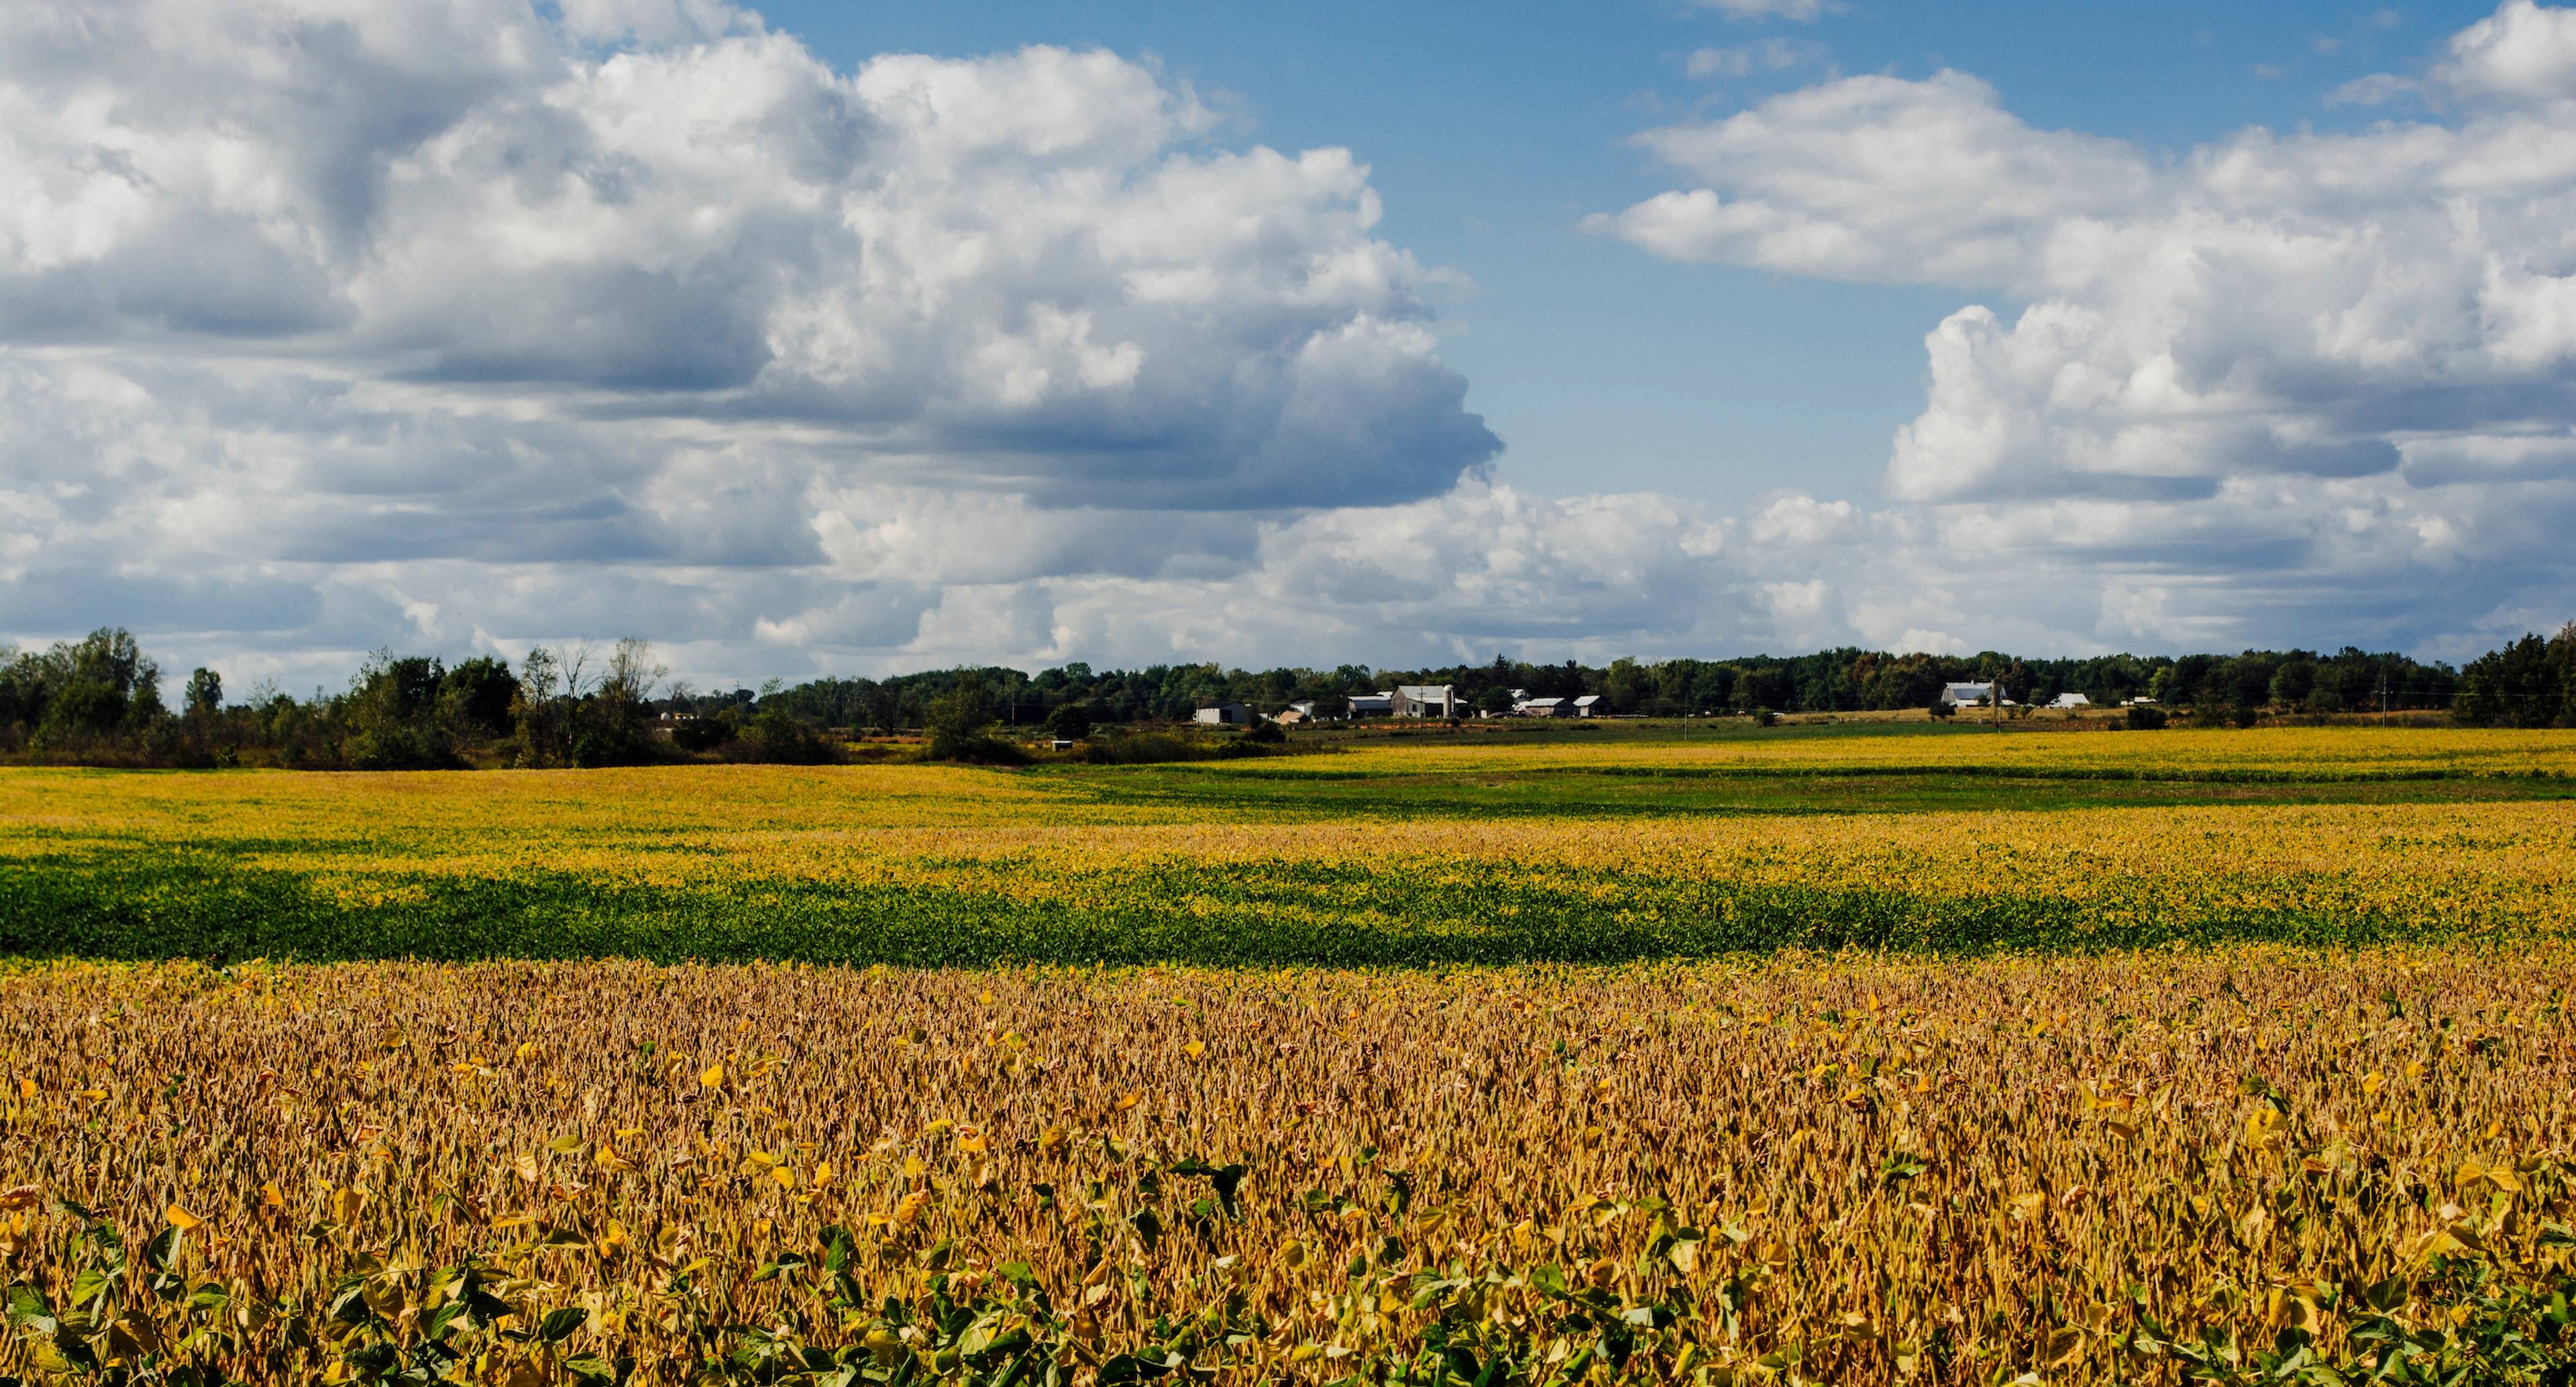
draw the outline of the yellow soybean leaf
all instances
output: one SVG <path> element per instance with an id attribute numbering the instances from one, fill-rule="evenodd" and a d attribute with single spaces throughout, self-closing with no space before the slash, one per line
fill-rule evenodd
<path id="1" fill-rule="evenodd" d="M 782 1165 L 773 1168 L 770 1173 L 773 1180 L 783 1188 L 793 1189 L 797 1181 L 793 1169 L 787 1166 Z"/>
<path id="2" fill-rule="evenodd" d="M 367 1196 L 363 1190 L 353 1187 L 341 1187 L 332 1194 L 330 1207 L 335 1221 L 344 1225 L 354 1223 L 363 1209 Z"/>
<path id="3" fill-rule="evenodd" d="M 36 1081 L 30 1077 L 21 1077 L 18 1085 L 20 1096 L 24 1099 L 32 1099 L 38 1095 L 39 1087 Z"/>
<path id="4" fill-rule="evenodd" d="M 1139 1092 L 1129 1092 L 1120 1099 L 1116 1106 L 1119 1111 L 1126 1111 L 1136 1106 L 1142 1101 L 1143 1095 Z"/>
<path id="5" fill-rule="evenodd" d="M 286 1204 L 283 1194 L 273 1182 L 264 1182 L 259 1189 L 262 1205 L 272 1209 L 281 1208 Z"/>
<path id="6" fill-rule="evenodd" d="M 1202 1058 L 1206 1048 L 1203 1042 L 1193 1040 L 1183 1046 L 1184 1053 L 1194 1060 Z"/>
<path id="7" fill-rule="evenodd" d="M 721 1087 L 724 1081 L 725 1073 L 723 1064 L 719 1062 L 709 1065 L 699 1076 L 699 1081 L 704 1088 L 713 1089 Z"/>
<path id="8" fill-rule="evenodd" d="M 165 1211 L 165 1216 L 169 1224 L 184 1233 L 202 1226 L 204 1220 L 173 1200 Z"/>
<path id="9" fill-rule="evenodd" d="M 2362 1082 L 2362 1087 L 2366 1096 L 2375 1097 L 2384 1086 L 2385 1078 L 2379 1071 L 2374 1070 L 2367 1074 Z"/>

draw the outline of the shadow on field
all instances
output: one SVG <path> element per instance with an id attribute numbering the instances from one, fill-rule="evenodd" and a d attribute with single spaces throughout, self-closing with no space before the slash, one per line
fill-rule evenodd
<path id="1" fill-rule="evenodd" d="M 1146 963 L 1373 966 L 1615 961 L 1852 946 L 1938 954 L 2122 949 L 2237 940 L 2340 946 L 2427 936 L 2426 921 L 2253 905 L 1992 895 L 1934 899 L 1892 891 L 1631 877 L 1608 870 L 1466 881 L 1345 864 L 1253 863 L 1147 866 L 1119 879 L 1117 895 L 1136 904 L 1097 905 L 942 888 L 772 881 L 737 890 L 646 888 L 563 874 L 486 878 L 371 876 L 376 899 L 353 904 L 292 873 L 244 866 L 222 853 L 179 851 L 152 855 L 71 853 L 18 859 L 0 889 L 0 953 L 44 957 L 342 960 L 633 957 L 664 961 L 782 959 L 851 964 Z"/>

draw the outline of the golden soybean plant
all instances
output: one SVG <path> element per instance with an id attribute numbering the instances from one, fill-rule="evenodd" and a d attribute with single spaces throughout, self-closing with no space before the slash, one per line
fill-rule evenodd
<path id="1" fill-rule="evenodd" d="M 247 1382 L 370 1377 L 439 1350 L 474 1381 L 666 1381 L 830 1371 L 988 1376 L 1039 1362 L 1075 1384 L 1182 1373 L 1244 1382 L 1448 1372 L 1470 1359 L 1510 1380 L 2158 1382 L 2285 1348 L 2346 1362 L 2394 1332 L 2416 1351 L 2499 1316 L 2546 1334 L 2546 1290 L 2567 1278 L 2576 1040 L 2564 1011 L 2565 946 L 2500 955 L 2406 949 L 2317 957 L 2267 950 L 1941 963 L 1785 956 L 1765 964 L 1565 969 L 944 972 L 648 965 L 46 966 L 0 979 L 0 1063 L 8 1077 L 0 1236 L 14 1324 L 0 1371 L 41 1376 L 86 1351 L 108 1369 L 195 1362 Z"/>

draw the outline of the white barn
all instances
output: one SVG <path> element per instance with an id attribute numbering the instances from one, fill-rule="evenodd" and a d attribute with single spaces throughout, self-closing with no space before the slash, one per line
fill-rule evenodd
<path id="1" fill-rule="evenodd" d="M 1463 710 L 1453 685 L 1433 686 L 1400 686 L 1392 693 L 1390 710 L 1393 716 L 1415 718 L 1447 718 L 1460 716 Z"/>

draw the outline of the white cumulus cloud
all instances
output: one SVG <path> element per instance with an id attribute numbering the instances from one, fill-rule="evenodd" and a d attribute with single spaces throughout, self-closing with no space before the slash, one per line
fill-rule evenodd
<path id="1" fill-rule="evenodd" d="M 1669 259 L 1864 282 L 1912 282 L 2001 297 L 1961 307 L 1929 333 L 1926 408 L 1894 438 L 1884 490 L 1898 506 L 1920 508 L 1918 573 L 1985 565 L 2101 593 L 2097 617 L 2067 634 L 2105 639 L 2439 639 L 2571 574 L 2564 529 L 2576 516 L 2567 440 L 2576 429 L 2576 238 L 2576 12 L 2513 0 L 2451 39 L 2430 72 L 2436 115 L 2344 132 L 2250 130 L 2177 154 L 2020 120 L 1991 86 L 1967 74 L 1853 76 L 1775 97 L 1732 115 L 1649 131 L 1638 143 L 1688 182 L 1590 225 Z"/>
<path id="2" fill-rule="evenodd" d="M 635 629 L 719 646 L 805 628 L 894 652 L 926 630 L 1033 630 L 942 603 L 948 587 L 1201 571 L 1251 562 L 1258 526 L 1317 509 L 1411 504 L 1481 476 L 1499 448 L 1438 356 L 1424 266 L 1377 234 L 1379 195 L 1349 151 L 1227 147 L 1189 86 L 1113 53 L 1036 47 L 974 60 L 888 54 L 838 71 L 749 12 L 709 0 L 432 0 L 397 7 L 351 1 L 30 0 L 0 10 L 0 496 L 0 631 L 32 639 L 117 620 L 193 642 L 340 651 L 399 636 L 487 643 Z"/>

